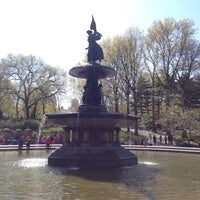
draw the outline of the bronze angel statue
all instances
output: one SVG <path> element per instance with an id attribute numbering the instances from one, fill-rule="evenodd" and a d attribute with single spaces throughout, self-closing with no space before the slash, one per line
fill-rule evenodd
<path id="1" fill-rule="evenodd" d="M 92 21 L 90 26 L 90 30 L 87 31 L 88 37 L 88 41 L 89 45 L 87 49 L 88 49 L 88 53 L 87 55 L 89 64 L 90 63 L 92 63 L 96 61 L 100 61 L 101 63 L 101 59 L 102 61 L 104 57 L 102 48 L 100 46 L 96 41 L 100 40 L 102 36 L 101 33 L 97 32 L 96 25 L 93 15 L 92 17 Z"/>

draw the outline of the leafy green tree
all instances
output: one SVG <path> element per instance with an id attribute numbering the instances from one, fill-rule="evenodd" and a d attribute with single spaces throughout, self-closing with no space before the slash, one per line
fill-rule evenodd
<path id="1" fill-rule="evenodd" d="M 113 82 L 113 86 L 114 96 L 117 97 L 120 95 L 126 103 L 126 113 L 129 114 L 130 112 L 130 106 L 133 105 L 133 111 L 136 116 L 138 113 L 138 105 L 139 101 L 138 90 L 138 81 L 142 75 L 143 58 L 144 58 L 143 52 L 144 48 L 144 40 L 142 32 L 136 28 L 131 28 L 122 36 L 118 36 L 113 39 L 110 44 L 110 47 L 106 49 L 105 58 L 106 62 L 109 66 L 113 66 L 117 73 L 116 77 L 114 77 Z M 136 121 L 135 128 L 135 134 L 138 135 L 138 125 Z M 119 98 L 115 99 L 117 106 L 119 102 Z M 115 111 L 118 109 L 117 107 Z"/>
<path id="2" fill-rule="evenodd" d="M 148 77 L 149 77 L 147 73 L 143 73 L 143 77 L 142 75 L 138 81 L 138 98 L 140 99 L 139 101 L 139 105 L 140 109 L 139 110 L 141 117 L 145 114 L 143 113 L 147 113 L 147 115 L 150 115 L 151 105 L 152 104 L 151 100 L 152 92 L 152 88 L 148 79 Z"/>
<path id="3" fill-rule="evenodd" d="M 6 59 L 2 59 L 0 64 L 2 67 L 7 69 L 7 74 L 13 86 L 8 90 L 15 96 L 15 100 L 17 117 L 19 117 L 19 112 L 22 111 L 24 112 L 24 117 L 27 119 L 32 118 L 36 118 L 37 105 L 42 101 L 44 107 L 46 103 L 49 103 L 49 100 L 57 94 L 63 93 L 65 88 L 65 80 L 66 74 L 60 69 L 54 68 L 50 66 L 45 64 L 42 60 L 35 57 L 31 55 L 29 56 L 19 55 L 15 55 L 9 54 Z M 43 106 L 44 113 L 46 111 Z"/>
<path id="4" fill-rule="evenodd" d="M 196 75 L 194 78 L 187 81 L 187 85 L 184 86 L 184 91 L 183 91 L 185 95 L 184 96 L 184 105 L 185 105 L 183 110 L 185 110 L 193 108 L 200 108 L 200 75 Z"/>
<path id="5" fill-rule="evenodd" d="M 183 137 L 187 137 L 189 144 L 193 134 L 196 135 L 200 136 L 199 132 L 200 124 L 200 114 L 199 110 L 195 110 L 195 109 L 190 110 L 188 109 L 183 112 L 181 108 L 178 106 L 171 106 L 167 111 L 163 109 L 162 116 L 159 121 L 162 126 L 163 130 L 167 132 L 165 133 L 171 133 L 173 136 L 173 133 L 177 131 L 187 134 Z"/>
<path id="6" fill-rule="evenodd" d="M 191 100 L 197 95 L 198 91 L 197 86 L 198 88 L 198 84 L 194 82 L 195 78 L 199 75 L 200 69 L 200 42 L 189 38 L 185 46 L 184 50 L 177 73 L 177 77 L 178 89 L 181 96 L 181 105 L 183 110 L 184 110 L 192 106 L 190 103 L 192 103 Z M 193 89 L 197 89 L 196 91 Z M 190 92 L 193 91 L 192 93 Z"/>
<path id="7" fill-rule="evenodd" d="M 117 72 L 115 76 L 111 77 L 110 78 L 106 80 L 102 80 L 103 88 L 104 99 L 103 99 L 109 110 L 113 111 L 118 112 L 120 111 L 119 106 L 120 96 L 121 90 L 120 92 L 121 79 L 120 70 L 121 72 L 121 67 L 120 58 L 119 49 L 121 45 L 122 41 L 122 37 L 120 36 L 115 36 L 112 40 L 110 39 L 105 40 L 102 42 L 102 46 L 104 50 L 104 57 L 103 64 L 111 67 Z M 114 104 L 113 102 L 114 100 Z"/>
<path id="8" fill-rule="evenodd" d="M 146 41 L 147 53 L 146 58 L 146 62 L 150 68 L 154 70 L 153 75 L 157 75 L 156 76 L 163 88 L 165 92 L 165 96 L 166 108 L 168 109 L 170 105 L 170 101 L 172 94 L 177 92 L 177 80 L 178 74 L 182 76 L 186 69 L 186 60 L 187 62 L 190 54 L 189 47 L 190 42 L 193 37 L 195 33 L 195 29 L 193 27 L 193 22 L 187 19 L 185 20 L 176 21 L 172 18 L 167 18 L 163 21 L 159 20 L 154 22 L 151 28 L 149 28 Z"/>
<path id="9" fill-rule="evenodd" d="M 3 119 L 5 117 L 11 117 L 13 115 L 13 111 L 12 109 L 14 106 L 14 102 L 12 96 L 10 92 L 10 88 L 12 88 L 12 86 L 11 82 L 8 78 L 6 73 L 6 69 L 1 66 L 0 67 L 0 119 Z"/>

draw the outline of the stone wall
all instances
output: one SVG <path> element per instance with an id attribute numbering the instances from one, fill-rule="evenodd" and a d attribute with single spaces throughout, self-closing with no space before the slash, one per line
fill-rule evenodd
<path id="1" fill-rule="evenodd" d="M 32 134 L 32 130 L 30 129 L 23 129 L 25 130 L 20 129 L 12 130 L 8 128 L 3 128 L 5 129 L 0 130 L 0 144 L 18 144 L 18 140 L 21 139 L 22 139 L 25 144 L 29 139 L 32 143 L 34 143 L 34 139 Z"/>

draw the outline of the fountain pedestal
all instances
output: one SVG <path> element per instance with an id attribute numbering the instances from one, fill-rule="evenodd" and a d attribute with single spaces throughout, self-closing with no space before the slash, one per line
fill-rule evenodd
<path id="1" fill-rule="evenodd" d="M 101 104 L 101 90 L 99 90 L 98 78 L 115 74 L 115 71 L 107 67 L 98 65 L 83 67 L 76 67 L 71 69 L 70 74 L 76 77 L 86 78 L 87 80 L 84 93 L 83 94 L 83 100 L 84 104 L 80 105 L 78 111 L 73 113 L 66 113 L 68 112 L 46 114 L 46 117 L 55 125 L 59 127 L 63 127 L 66 133 L 67 141 L 64 145 L 49 156 L 48 160 L 48 164 L 52 166 L 67 167 L 86 167 L 88 168 L 93 167 L 98 168 L 107 167 L 105 168 L 114 167 L 119 167 L 129 165 L 137 164 L 137 157 L 128 150 L 121 147 L 119 139 L 119 133 L 121 128 L 133 127 L 134 123 L 138 118 L 138 117 L 131 115 L 120 113 L 108 112 L 105 106 Z"/>
<path id="2" fill-rule="evenodd" d="M 132 165 L 137 164 L 137 157 L 129 151 L 123 148 L 119 145 L 91 146 L 86 145 L 88 144 L 84 144 L 80 146 L 68 145 L 62 147 L 53 153 L 52 154 L 48 159 L 48 164 L 52 166 L 63 167 L 70 167 L 91 168 L 113 168 Z"/>

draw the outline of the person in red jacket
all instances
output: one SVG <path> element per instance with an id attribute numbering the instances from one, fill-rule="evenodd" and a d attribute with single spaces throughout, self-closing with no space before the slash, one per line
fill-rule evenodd
<path id="1" fill-rule="evenodd" d="M 46 141 L 47 148 L 49 148 L 51 143 L 51 140 L 49 136 Z"/>

